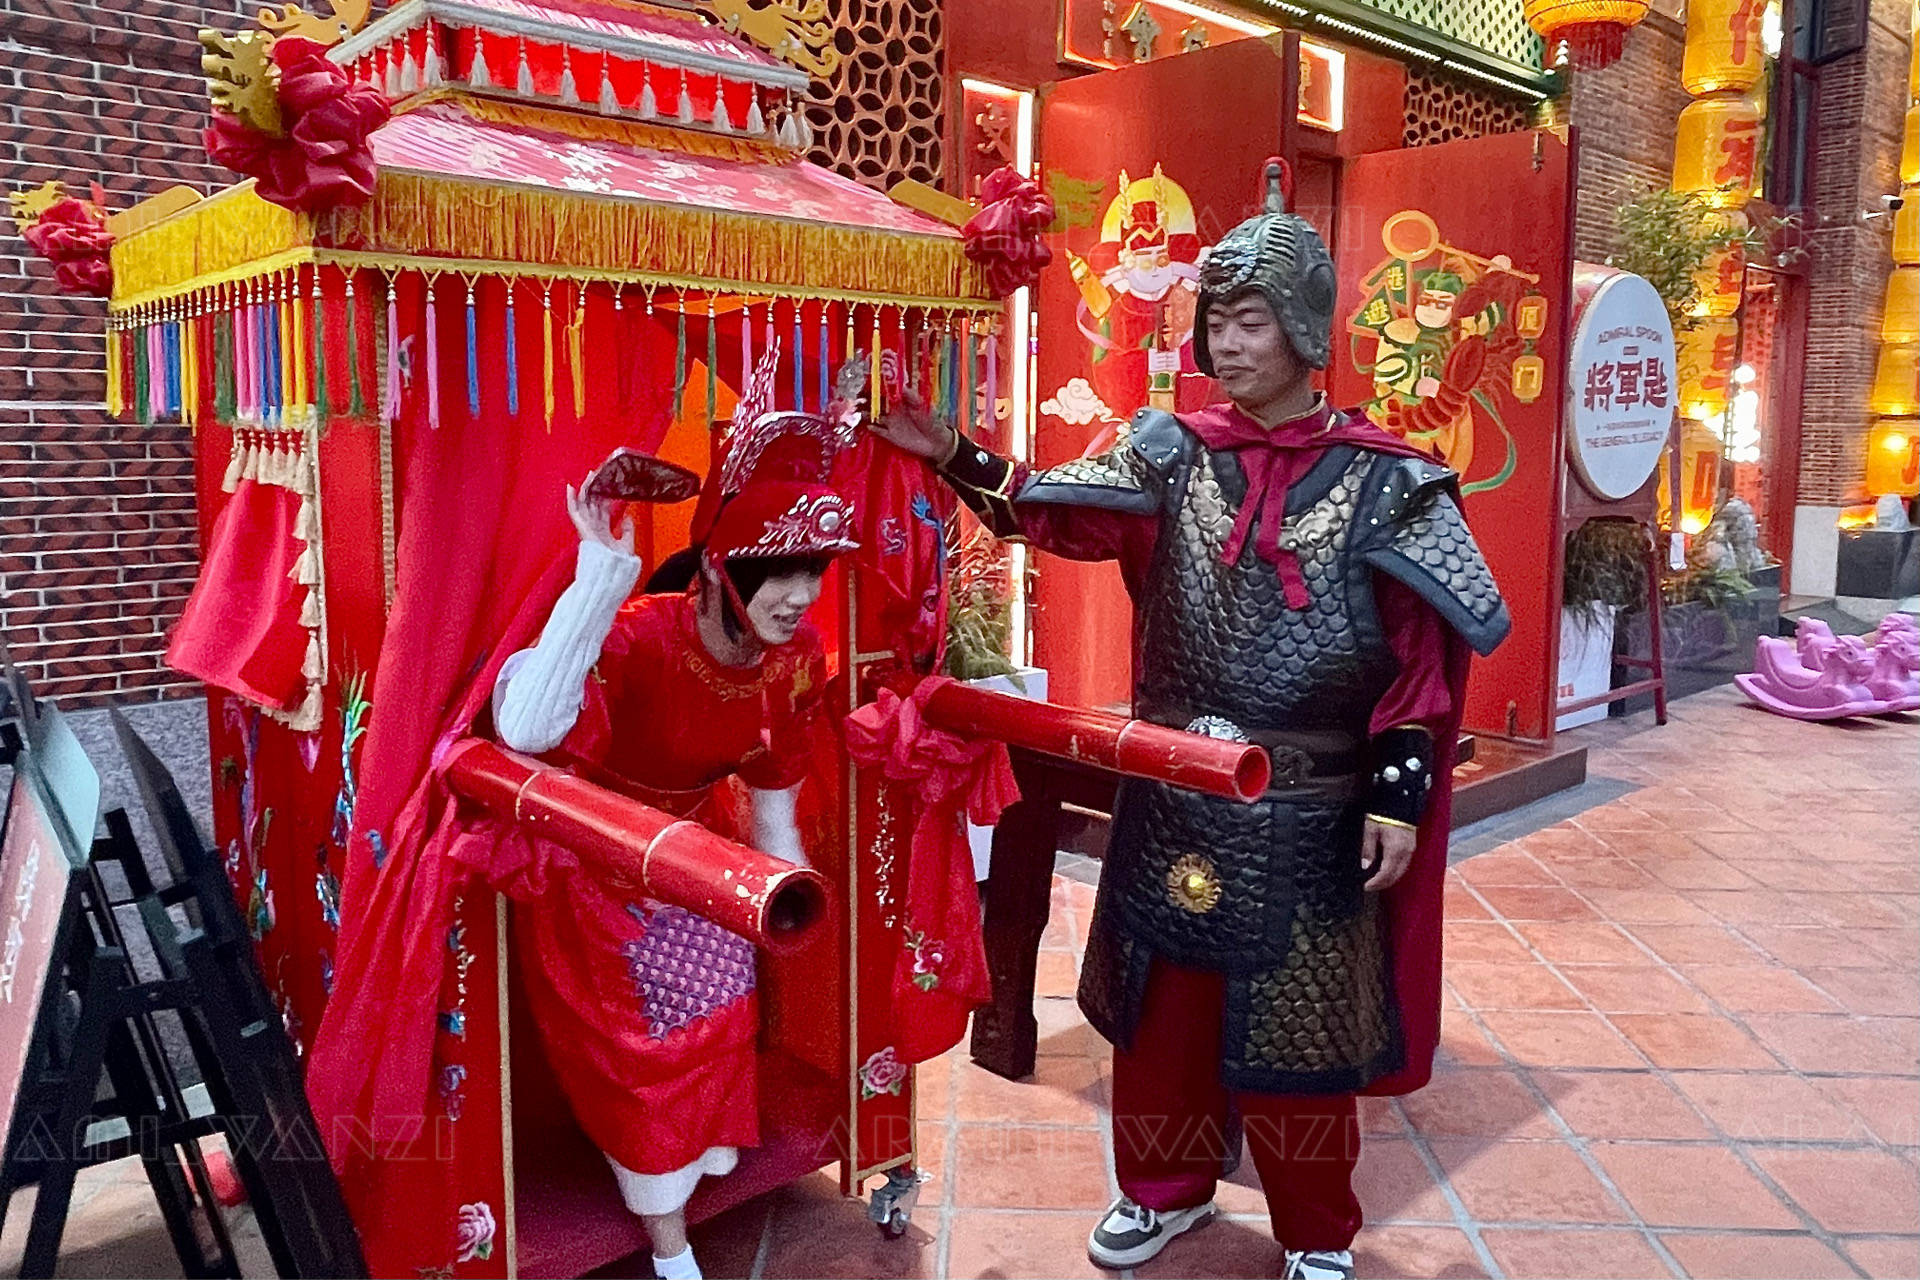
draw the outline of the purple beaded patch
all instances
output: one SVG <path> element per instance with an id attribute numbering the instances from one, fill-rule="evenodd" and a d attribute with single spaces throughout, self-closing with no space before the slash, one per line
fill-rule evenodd
<path id="1" fill-rule="evenodd" d="M 627 905 L 627 910 L 645 929 L 640 937 L 622 945 L 635 993 L 656 1040 L 751 994 L 755 987 L 754 949 L 749 942 L 680 907 Z"/>

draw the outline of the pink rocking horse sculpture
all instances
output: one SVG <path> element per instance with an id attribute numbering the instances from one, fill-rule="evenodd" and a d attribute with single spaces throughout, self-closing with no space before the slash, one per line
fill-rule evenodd
<path id="1" fill-rule="evenodd" d="M 1872 645 L 1857 636 L 1835 636 L 1827 624 L 1811 617 L 1799 620 L 1794 643 L 1762 636 L 1756 646 L 1755 671 L 1734 677 L 1737 685 L 1760 706 L 1777 714 L 1805 720 L 1823 720 L 1851 716 L 1889 714 L 1920 709 L 1920 628 L 1910 616 L 1894 613 L 1882 621 Z"/>

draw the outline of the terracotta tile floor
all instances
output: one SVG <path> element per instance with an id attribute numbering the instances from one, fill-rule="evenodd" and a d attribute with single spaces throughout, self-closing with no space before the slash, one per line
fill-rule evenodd
<path id="1" fill-rule="evenodd" d="M 1356 1246 L 1362 1277 L 1920 1277 L 1920 787 L 1920 721 L 1808 725 L 1767 717 L 1723 690 L 1679 702 L 1664 730 L 1643 716 L 1590 730 L 1593 807 L 1460 861 L 1449 874 L 1449 977 L 1441 1059 L 1428 1091 L 1363 1112 L 1369 1136 L 1358 1179 L 1369 1221 Z M 1105 1047 L 1081 1022 L 1068 993 L 1092 899 L 1090 886 L 1059 878 L 1042 967 L 1040 1067 L 1030 1082 L 999 1081 L 955 1054 L 926 1068 L 922 1150 L 939 1164 L 905 1241 L 881 1243 L 858 1203 L 841 1200 L 822 1174 L 696 1230 L 711 1275 L 1057 1277 L 1098 1275 L 1084 1257 L 1084 1233 L 1114 1190 L 1103 1118 L 1108 1086 Z M 1139 1275 L 1159 1277 L 1270 1276 L 1279 1269 L 1261 1198 L 1251 1181 L 1222 1184 L 1222 1220 L 1180 1242 Z M 74 1215 L 87 1244 L 71 1274 L 114 1274 L 138 1230 L 150 1240 L 138 1274 L 179 1274 L 155 1225 L 129 1218 L 119 1189 L 102 1201 L 118 1218 L 91 1226 L 91 1200 Z M 648 1275 L 644 1259 L 607 1274 Z"/>

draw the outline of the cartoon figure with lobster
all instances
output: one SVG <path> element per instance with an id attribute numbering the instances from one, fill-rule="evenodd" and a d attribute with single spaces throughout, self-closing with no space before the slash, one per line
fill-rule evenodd
<path id="1" fill-rule="evenodd" d="M 1373 378 L 1374 396 L 1361 407 L 1372 422 L 1427 448 L 1463 477 L 1463 494 L 1496 488 L 1512 477 L 1518 460 L 1516 444 L 1502 417 L 1502 404 L 1534 401 L 1544 388 L 1544 364 L 1536 349 L 1546 324 L 1547 303 L 1536 287 L 1540 276 L 1516 270 L 1506 254 L 1484 259 L 1441 241 L 1435 222 L 1419 211 L 1403 211 L 1386 220 L 1381 237 L 1390 256 L 1360 281 L 1363 301 L 1348 321 L 1354 367 Z M 1491 427 L 1506 444 L 1496 466 L 1473 468 L 1477 436 Z"/>

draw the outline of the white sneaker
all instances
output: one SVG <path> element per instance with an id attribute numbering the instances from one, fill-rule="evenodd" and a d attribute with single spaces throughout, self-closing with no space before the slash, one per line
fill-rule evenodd
<path id="1" fill-rule="evenodd" d="M 1138 1204 L 1124 1195 L 1112 1205 L 1089 1237 L 1088 1250 L 1090 1259 L 1103 1268 L 1118 1270 L 1134 1267 L 1154 1257 L 1175 1237 L 1212 1219 L 1216 1210 L 1212 1201 L 1187 1209 L 1159 1212 Z"/>
<path id="2" fill-rule="evenodd" d="M 1283 1280 L 1354 1280 L 1355 1274 L 1353 1255 L 1350 1250 L 1335 1251 L 1286 1251 L 1283 1274 Z"/>

